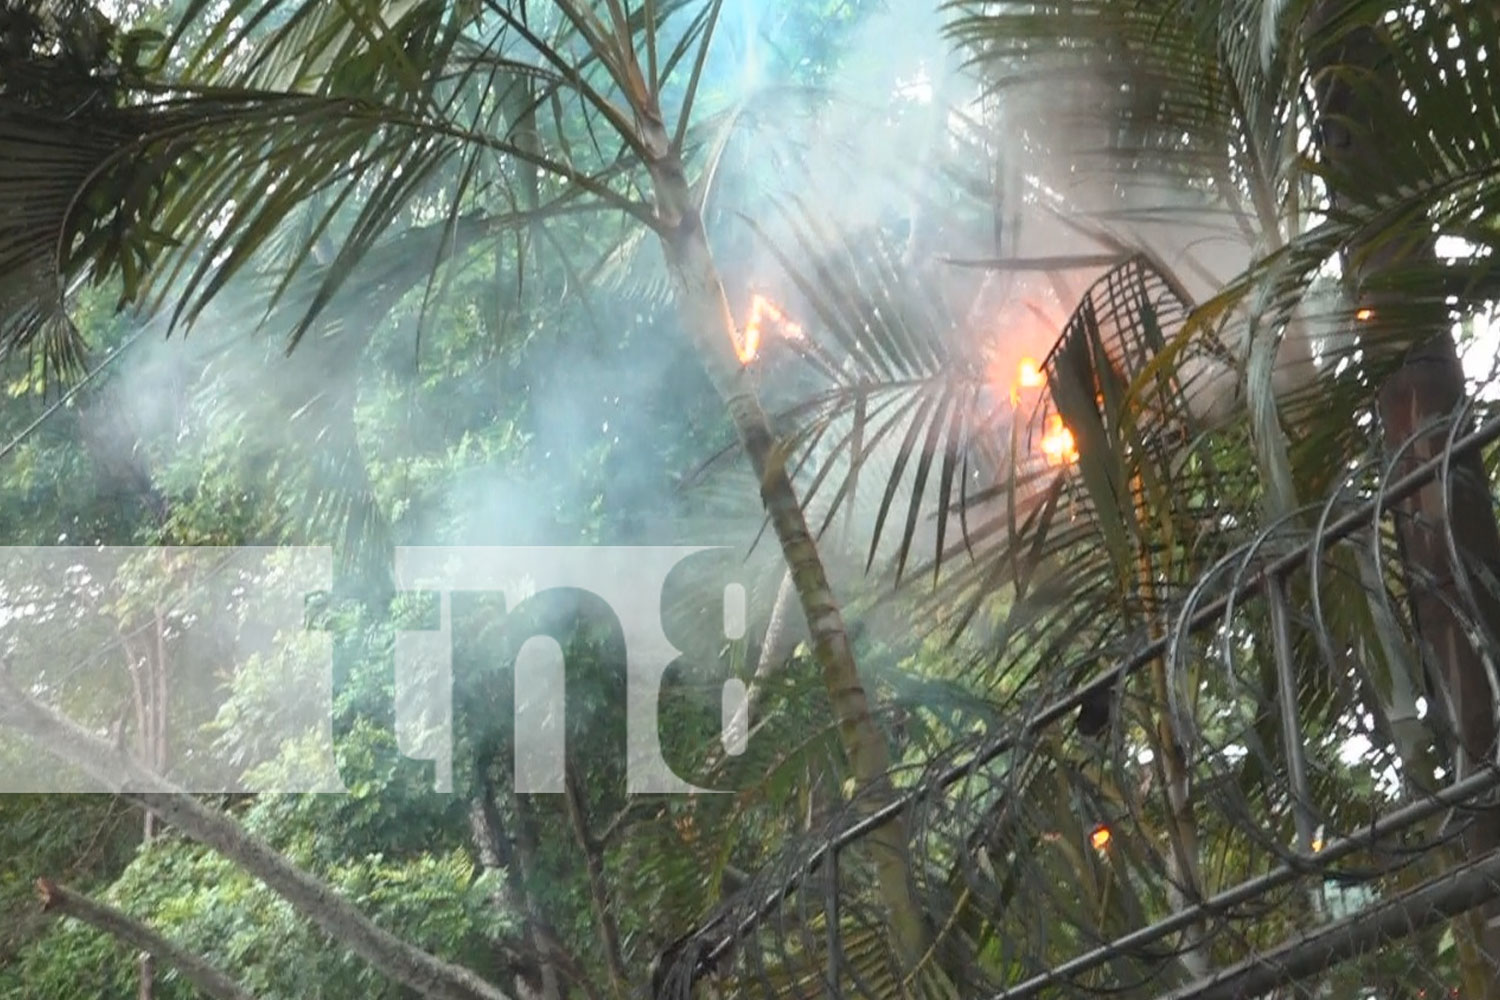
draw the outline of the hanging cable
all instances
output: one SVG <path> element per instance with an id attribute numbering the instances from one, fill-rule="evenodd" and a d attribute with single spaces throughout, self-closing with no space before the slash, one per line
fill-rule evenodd
<path id="1" fill-rule="evenodd" d="M 35 420 L 21 431 L 0 450 L 0 461 L 4 459 L 42 425 L 55 412 L 69 401 L 146 331 L 142 328 L 129 336 L 96 366 L 52 404 L 45 409 Z"/>

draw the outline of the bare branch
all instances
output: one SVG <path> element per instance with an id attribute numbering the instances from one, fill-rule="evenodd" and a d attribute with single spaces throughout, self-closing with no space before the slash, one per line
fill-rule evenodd
<path id="1" fill-rule="evenodd" d="M 204 994 L 217 1000 L 254 1000 L 252 995 L 207 961 L 175 944 L 146 924 L 115 908 L 45 878 L 36 881 L 36 889 L 43 911 L 77 919 L 135 949 L 149 953 L 157 960 L 173 967 Z"/>
<path id="2" fill-rule="evenodd" d="M 437 957 L 384 930 L 330 885 L 295 865 L 226 814 L 207 807 L 134 759 L 22 691 L 8 676 L 4 664 L 0 662 L 0 724 L 10 725 L 36 740 L 41 749 L 80 768 L 104 786 L 144 806 L 194 840 L 216 851 L 259 879 L 301 914 L 390 979 L 424 996 L 450 1000 L 512 1000 L 507 994 L 471 971 Z"/>

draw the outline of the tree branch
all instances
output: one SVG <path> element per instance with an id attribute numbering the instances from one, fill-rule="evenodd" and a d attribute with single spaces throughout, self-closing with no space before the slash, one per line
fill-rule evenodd
<path id="1" fill-rule="evenodd" d="M 512 1000 L 507 994 L 470 971 L 435 956 L 384 930 L 329 885 L 292 863 L 225 814 L 209 808 L 134 759 L 20 690 L 9 677 L 4 663 L 0 661 L 0 724 L 10 725 L 36 740 L 43 750 L 84 770 L 104 787 L 142 805 L 191 838 L 223 855 L 257 878 L 301 914 L 390 979 L 422 995 L 443 1000 Z"/>
<path id="2" fill-rule="evenodd" d="M 117 909 L 45 878 L 36 880 L 36 889 L 43 911 L 77 919 L 135 949 L 146 952 L 159 961 L 173 967 L 201 992 L 217 1000 L 253 1000 L 252 995 L 207 961 L 175 944 L 149 926 Z"/>

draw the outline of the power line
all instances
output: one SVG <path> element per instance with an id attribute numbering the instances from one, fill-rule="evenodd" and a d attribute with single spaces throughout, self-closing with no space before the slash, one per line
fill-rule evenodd
<path id="1" fill-rule="evenodd" d="M 146 329 L 142 328 L 129 336 L 96 366 L 52 404 L 45 409 L 38 417 L 0 450 L 0 461 L 4 460 L 10 453 L 22 443 L 61 407 L 67 403 L 125 350 L 144 334 Z"/>

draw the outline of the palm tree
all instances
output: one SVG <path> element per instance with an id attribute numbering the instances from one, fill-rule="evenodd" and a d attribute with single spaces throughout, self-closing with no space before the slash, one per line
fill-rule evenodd
<path id="1" fill-rule="evenodd" d="M 1267 591 L 1265 612 L 1236 608 L 1221 640 L 1193 641 L 1184 623 L 1260 560 L 1323 528 L 1349 495 L 1380 496 L 1392 479 L 1441 453 L 1470 426 L 1452 326 L 1494 299 L 1486 259 L 1494 244 L 1500 139 L 1491 62 L 1500 22 L 1480 4 L 1072 2 L 951 4 L 953 34 L 988 83 L 983 100 L 957 110 L 948 172 L 980 202 L 955 227 L 1032 217 L 965 262 L 1006 276 L 1041 274 L 1043 295 L 1076 306 L 1046 364 L 1048 392 L 1030 426 L 1044 431 L 1058 415 L 1076 439 L 1078 460 L 1064 471 L 1041 464 L 1033 446 L 997 447 L 984 396 L 996 379 L 970 328 L 912 328 L 886 318 L 923 292 L 872 254 L 852 252 L 849 273 L 805 273 L 801 287 L 828 331 L 866 329 L 864 368 L 797 409 L 810 482 L 847 509 L 872 495 L 873 549 L 894 512 L 897 574 L 915 545 L 931 546 L 929 620 L 1000 644 L 971 680 L 1016 710 L 1017 722 L 987 741 L 955 740 L 944 771 L 913 795 L 923 896 L 947 936 L 997 991 L 1235 882 L 1254 844 L 1279 852 L 1285 835 L 1308 856 L 1324 841 L 1310 811 L 1356 825 L 1383 801 L 1328 757 L 1356 715 L 1376 718 L 1371 758 L 1396 765 L 1412 797 L 1495 756 L 1495 688 L 1490 656 L 1500 624 L 1489 588 L 1500 554 L 1485 466 L 1473 450 L 1451 459 L 1448 484 L 1375 509 L 1366 541 L 1313 548 L 1322 576 Z M 800 877 L 768 879 L 703 932 L 711 955 L 774 953 L 786 938 L 757 930 L 779 892 L 814 910 L 816 922 L 842 922 L 846 951 L 783 952 L 766 992 L 787 993 L 814 963 L 842 964 L 848 989 L 887 989 L 863 943 L 872 928 L 852 911 L 860 882 L 850 875 L 837 906 Z M 1226 955 L 1255 955 L 1321 902 L 1315 895 L 1229 946 L 1203 923 L 1179 922 L 1179 943 L 1101 957 L 1079 968 L 1079 985 L 1118 988 L 1157 974 L 1200 984 Z M 1077 743 L 1047 726 L 1099 696 L 1111 700 L 1117 750 L 1152 752 L 1147 791 L 1134 787 L 1141 768 L 1118 752 L 1098 776 L 1079 766 Z M 1500 956 L 1493 931 L 1456 922 L 1467 992 L 1491 997 Z M 1115 829 L 1109 860 L 1049 852 L 1044 843 L 1084 843 L 1089 811 L 1134 825 L 1129 842 Z M 1463 833 L 1469 860 L 1488 859 L 1498 827 L 1482 804 Z M 1156 655 L 1124 661 L 1146 686 L 1098 667 L 1154 638 Z M 835 831 L 799 863 L 830 863 L 856 831 Z M 1361 463 L 1377 421 L 1389 475 Z M 1440 261 L 1438 237 L 1461 238 L 1471 251 Z M 1399 560 L 1371 562 L 1388 534 L 1401 547 Z M 986 463 L 995 476 L 971 492 L 969 472 Z M 1003 180 L 1022 196 L 996 207 L 993 192 Z M 1414 637 L 1409 649 L 1398 624 L 1404 595 Z M 1420 721 L 1423 698 L 1453 705 Z M 1015 349 L 1002 362 L 1001 392 L 1016 369 Z M 760 957 L 732 973 L 744 989 Z M 1298 624 L 1295 606 L 1312 604 L 1314 621 Z M 1078 301 L 1078 285 L 1114 264 Z M 1297 773 L 1314 757 L 1323 777 Z"/>
<path id="2" fill-rule="evenodd" d="M 7 25 L 23 71 L 63 81 L 50 89 L 7 87 L 3 141 L 19 166 L 0 176 L 6 204 L 28 207 L 8 214 L 3 276 L 7 289 L 6 349 L 36 348 L 55 363 L 76 367 L 81 349 L 65 316 L 66 287 L 77 279 L 123 277 L 123 301 L 155 307 L 173 298 L 172 321 L 189 326 L 239 276 L 261 283 L 266 322 L 283 324 L 290 349 L 309 339 L 327 344 L 333 307 L 373 296 L 390 303 L 414 287 L 441 290 L 440 267 L 510 233 L 522 238 L 519 266 L 529 265 L 530 247 L 549 240 L 548 221 L 603 212 L 655 236 L 663 252 L 683 324 L 738 433 L 803 610 L 851 770 L 867 801 L 882 802 L 890 762 L 851 652 L 843 617 L 776 440 L 736 347 L 740 334 L 704 230 L 702 207 L 714 160 L 690 167 L 692 155 L 721 156 L 736 124 L 733 113 L 698 122 L 695 105 L 722 4 L 556 2 L 539 11 L 506 2 L 303 3 L 257 0 L 218 5 L 192 0 L 171 12 L 170 37 L 157 47 L 146 33 L 117 34 L 88 4 L 39 0 Z M 900 952 L 913 962 L 926 946 L 926 928 L 910 894 L 905 839 L 893 822 L 873 842 L 883 902 Z M 408 953 L 405 966 L 381 962 L 390 974 L 418 988 L 433 988 L 430 974 Z M 224 850 L 231 841 L 190 821 L 187 799 L 161 812 Z M 480 990 L 461 976 L 445 988 L 455 996 Z M 61 137 L 46 132 L 58 116 L 69 122 Z M 402 231 L 416 205 L 427 218 Z"/>

